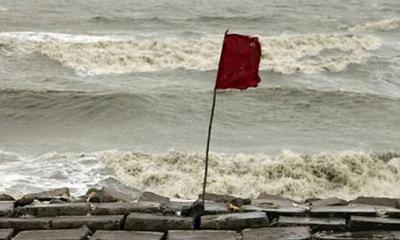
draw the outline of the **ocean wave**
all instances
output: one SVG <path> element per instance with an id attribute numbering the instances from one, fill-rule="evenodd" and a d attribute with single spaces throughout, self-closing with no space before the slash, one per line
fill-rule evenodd
<path id="1" fill-rule="evenodd" d="M 396 18 L 392 19 L 385 19 L 377 21 L 374 21 L 359 25 L 356 25 L 350 28 L 349 27 L 349 31 L 354 32 L 370 32 L 385 31 L 389 31 L 393 30 L 398 29 L 400 28 L 400 20 L 399 18 Z"/>
<path id="2" fill-rule="evenodd" d="M 149 72 L 176 69 L 199 70 L 215 70 L 218 65 L 218 60 L 221 47 L 222 38 L 213 36 L 198 38 L 174 38 L 139 40 L 131 37 L 76 35 L 53 33 L 19 32 L 0 33 L 0 45 L 29 53 L 37 53 L 59 62 L 65 66 L 75 69 L 80 74 L 121 74 L 133 72 Z M 380 48 L 381 42 L 377 37 L 366 35 L 340 34 L 305 34 L 301 35 L 284 35 L 272 37 L 260 37 L 263 50 L 261 65 L 261 70 L 286 74 L 291 74 L 299 72 L 309 74 L 328 71 L 333 72 L 339 72 L 345 70 L 348 65 L 361 63 L 369 56 L 371 51 Z"/>
<path id="3" fill-rule="evenodd" d="M 400 183 L 400 154 L 390 153 L 379 154 L 348 151 L 337 153 L 323 153 L 311 155 L 303 155 L 290 152 L 285 152 L 278 156 L 236 154 L 238 155 L 211 154 L 209 168 L 208 191 L 225 194 L 233 194 L 248 197 L 255 197 L 264 192 L 282 195 L 298 199 L 336 197 L 350 199 L 362 195 L 381 197 L 400 197 L 400 191 L 398 187 Z M 149 190 L 168 196 L 178 195 L 187 198 L 195 198 L 200 193 L 204 169 L 204 153 L 189 153 L 172 151 L 165 154 L 150 154 L 134 152 L 112 151 L 106 151 L 99 156 L 109 168 L 113 169 L 119 180 L 132 187 Z"/>

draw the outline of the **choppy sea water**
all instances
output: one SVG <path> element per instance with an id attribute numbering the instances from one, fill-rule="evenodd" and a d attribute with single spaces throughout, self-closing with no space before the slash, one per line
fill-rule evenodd
<path id="1" fill-rule="evenodd" d="M 400 105 L 400 3 L 396 0 L 364 1 L 217 1 L 119 1 L 117 5 L 114 1 L 0 1 L 0 191 L 15 194 L 68 185 L 75 193 L 82 193 L 88 187 L 114 179 L 129 186 L 170 196 L 194 197 L 200 192 L 207 130 L 217 65 L 224 31 L 229 28 L 231 32 L 259 35 L 263 52 L 260 70 L 262 82 L 259 88 L 245 91 L 227 91 L 218 94 L 212 139 L 209 189 L 214 192 L 253 196 L 266 192 L 300 198 L 338 196 L 349 198 L 359 195 L 369 195 L 399 197 L 400 169 Z"/>

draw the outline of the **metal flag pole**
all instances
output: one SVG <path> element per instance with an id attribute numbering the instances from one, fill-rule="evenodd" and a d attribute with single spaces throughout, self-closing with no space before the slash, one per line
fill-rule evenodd
<path id="1" fill-rule="evenodd" d="M 217 91 L 216 85 L 217 81 L 215 83 L 213 95 L 213 100 L 211 112 L 209 125 L 208 132 L 207 144 L 206 149 L 205 168 L 203 186 L 202 201 L 204 207 L 205 200 L 206 188 L 208 171 L 209 153 L 210 142 L 211 136 L 212 122 L 213 122 L 215 107 Z M 225 32 L 224 39 L 225 41 L 225 38 L 228 33 L 229 29 L 228 28 Z M 224 45 L 222 45 L 222 48 L 220 56 L 220 60 L 221 62 L 223 47 Z M 218 73 L 217 75 L 217 80 L 218 78 Z"/>

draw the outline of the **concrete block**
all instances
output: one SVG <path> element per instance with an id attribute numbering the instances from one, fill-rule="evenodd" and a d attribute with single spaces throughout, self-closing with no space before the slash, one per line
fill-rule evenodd
<path id="1" fill-rule="evenodd" d="M 227 214 L 211 215 L 201 216 L 201 229 L 206 229 L 227 230 L 240 230 L 246 228 L 253 228 L 266 227 L 270 225 L 267 215 L 263 212 L 250 212 L 246 213 L 235 213 Z"/>
<path id="2" fill-rule="evenodd" d="M 242 231 L 243 236 L 243 240 L 302 240 L 311 239 L 312 235 L 311 235 L 309 227 L 276 227 L 272 228 L 268 228 L 250 229 L 246 229 Z"/>
<path id="3" fill-rule="evenodd" d="M 365 206 L 335 206 L 317 207 L 313 207 L 309 212 L 310 216 L 347 216 L 351 215 L 366 216 L 376 216 L 377 214 L 377 210 L 376 208 L 372 206 L 368 206 L 364 205 Z"/>
<path id="4" fill-rule="evenodd" d="M 189 217 L 169 216 L 141 213 L 130 213 L 126 219 L 124 229 L 127 230 L 144 231 L 148 231 L 165 232 L 169 230 L 187 230 L 192 229 L 193 219 Z"/>
<path id="5" fill-rule="evenodd" d="M 13 229 L 0 229 L 0 240 L 10 240 L 12 238 L 14 231 Z"/>
<path id="6" fill-rule="evenodd" d="M 296 217 L 283 216 L 279 217 L 277 225 L 280 227 L 306 226 L 310 226 L 313 230 L 313 231 L 326 230 L 345 230 L 346 228 L 346 219 L 344 218 L 326 218 L 304 217 Z"/>
<path id="7" fill-rule="evenodd" d="M 86 198 L 91 202 L 117 202 L 121 201 L 124 202 L 128 202 L 135 201 L 137 198 L 137 193 L 136 193 L 132 195 L 124 193 L 108 187 L 104 187 L 100 189 L 97 189 L 93 188 L 88 190 L 86 194 Z"/>
<path id="8" fill-rule="evenodd" d="M 241 207 L 241 211 L 246 212 L 259 211 L 266 212 L 270 218 L 275 218 L 273 217 L 281 215 L 288 216 L 305 216 L 306 212 L 306 208 L 294 207 L 280 207 L 276 208 L 269 206 L 261 206 L 249 205 L 245 205 Z"/>
<path id="9" fill-rule="evenodd" d="M 396 208 L 398 208 L 400 203 L 400 199 L 392 198 L 385 198 L 367 197 L 359 197 L 354 200 L 351 201 L 351 204 L 363 204 L 367 205 L 386 206 Z"/>
<path id="10" fill-rule="evenodd" d="M 14 201 L 0 201 L 0 217 L 9 216 L 11 216 L 13 212 L 14 206 Z"/>
<path id="11" fill-rule="evenodd" d="M 350 221 L 350 227 L 352 231 L 374 230 L 400 230 L 400 219 L 393 218 L 371 217 L 355 216 L 351 216 Z"/>
<path id="12" fill-rule="evenodd" d="M 40 217 L 47 217 L 62 216 L 87 215 L 90 211 L 90 204 L 84 203 L 64 203 L 62 204 L 49 204 L 29 205 L 25 206 L 20 209 L 20 213 L 24 215 L 30 215 Z"/>
<path id="13" fill-rule="evenodd" d="M 126 215 L 132 212 L 147 213 L 162 213 L 163 211 L 161 204 L 158 202 L 116 202 L 114 203 L 102 203 L 94 204 L 94 210 L 91 212 L 95 215 Z"/>
<path id="14" fill-rule="evenodd" d="M 264 193 L 261 193 L 257 199 L 258 200 L 254 200 L 251 202 L 255 205 L 263 204 L 264 205 L 271 205 L 279 207 L 285 207 L 283 206 L 289 207 L 293 206 L 293 203 L 300 204 L 300 203 L 288 198 L 281 197 L 281 196 Z"/>
<path id="15" fill-rule="evenodd" d="M 393 232 L 389 231 L 362 231 L 358 232 L 344 232 L 340 233 L 330 232 L 323 232 L 315 234 L 313 239 L 318 240 L 345 240 L 343 239 L 350 240 L 364 240 L 371 239 L 392 240 L 400 240 L 400 231 Z"/>
<path id="16" fill-rule="evenodd" d="M 20 232 L 13 240 L 82 240 L 87 239 L 87 238 L 90 233 L 89 229 L 87 227 L 83 227 L 79 229 L 57 230 L 44 230 L 24 231 Z"/>
<path id="17" fill-rule="evenodd" d="M 167 240 L 236 240 L 236 235 L 237 235 L 235 231 L 207 230 L 191 230 L 187 231 L 177 230 L 172 230 L 168 232 Z"/>
<path id="18" fill-rule="evenodd" d="M 109 216 L 64 216 L 53 218 L 51 221 L 51 229 L 66 229 L 79 228 L 85 225 L 92 231 L 101 230 L 120 230 L 124 220 L 124 215 L 111 215 Z"/>
<path id="19" fill-rule="evenodd" d="M 15 201 L 15 199 L 11 196 L 7 194 L 0 194 L 0 201 Z"/>
<path id="20" fill-rule="evenodd" d="M 65 188 L 59 188 L 41 192 L 35 193 L 26 194 L 24 197 L 25 198 L 31 198 L 36 199 L 42 201 L 49 201 L 53 199 L 60 198 L 68 198 L 70 197 L 70 193 L 69 189 L 64 187 Z"/>
<path id="21" fill-rule="evenodd" d="M 25 230 L 47 229 L 51 228 L 50 227 L 50 218 L 0 218 L 0 228 L 11 228 L 15 230 L 17 232 Z"/>
<path id="22" fill-rule="evenodd" d="M 310 201 L 309 204 L 310 205 L 313 207 L 317 207 L 334 206 L 344 206 L 348 204 L 348 202 L 342 199 L 341 199 L 334 197 L 332 198 L 323 199 L 312 201 Z"/>
<path id="23" fill-rule="evenodd" d="M 168 203 L 170 201 L 169 198 L 163 196 L 150 192 L 143 192 L 139 198 L 138 202 L 139 201 L 143 201 L 158 202 L 164 204 Z"/>
<path id="24" fill-rule="evenodd" d="M 393 218 L 400 218 L 400 209 L 399 209 L 389 208 L 391 209 L 386 209 L 385 212 L 386 215 Z"/>
<path id="25" fill-rule="evenodd" d="M 164 237 L 164 233 L 154 232 L 147 232 L 127 231 L 110 231 L 98 230 L 100 231 L 96 231 L 94 235 L 89 239 L 92 240 L 160 240 Z"/>

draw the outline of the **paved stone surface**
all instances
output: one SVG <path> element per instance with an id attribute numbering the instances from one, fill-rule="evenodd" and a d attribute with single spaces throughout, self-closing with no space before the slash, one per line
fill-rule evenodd
<path id="1" fill-rule="evenodd" d="M 29 231 L 25 231 L 18 233 L 16 237 L 12 239 L 15 240 L 82 240 L 87 239 L 87 237 L 90 233 L 89 229 L 86 227 L 84 227 L 79 229 L 57 230 L 41 230 Z"/>
<path id="2" fill-rule="evenodd" d="M 281 216 L 278 220 L 278 226 L 281 227 L 303 226 L 310 226 L 315 230 L 313 231 L 320 230 L 342 230 L 346 228 L 346 219 L 342 218 L 324 218 L 302 217 L 295 217 Z"/>
<path id="3" fill-rule="evenodd" d="M 0 218 L 0 228 L 12 228 L 18 232 L 19 231 L 26 230 L 47 229 L 51 228 L 50 227 L 50 218 Z"/>
<path id="4" fill-rule="evenodd" d="M 251 229 L 247 229 L 243 230 L 243 240 L 296 240 L 311 239 L 311 236 L 309 227 L 278 227 L 274 228 L 267 228 Z"/>
<path id="5" fill-rule="evenodd" d="M 101 230 L 120 230 L 123 223 L 124 217 L 123 215 L 112 215 L 108 216 L 67 216 L 57 217 L 51 220 L 51 229 L 68 229 L 77 228 L 81 227 L 85 225 L 92 231 Z"/>
<path id="6" fill-rule="evenodd" d="M 247 213 L 236 213 L 215 215 L 201 216 L 201 229 L 206 229 L 227 230 L 240 230 L 246 228 L 251 228 L 266 227 L 270 225 L 267 215 L 263 212 L 251 212 Z"/>
<path id="7" fill-rule="evenodd" d="M 306 208 L 294 207 L 285 207 L 275 208 L 271 206 L 264 206 L 266 207 L 260 206 L 249 205 L 245 205 L 241 208 L 243 212 L 261 211 L 266 212 L 269 216 L 273 218 L 275 216 L 281 215 L 290 216 L 304 216 L 306 212 Z"/>
<path id="8" fill-rule="evenodd" d="M 94 209 L 93 214 L 96 215 L 126 215 L 132 212 L 147 213 L 161 213 L 162 211 L 161 204 L 158 202 L 117 202 L 115 203 L 102 203 L 94 204 Z"/>
<path id="9" fill-rule="evenodd" d="M 363 230 L 367 229 L 372 230 L 400 230 L 400 219 L 393 218 L 371 217 L 355 216 L 351 216 L 350 221 L 350 227 L 353 231 L 358 230 Z"/>
<path id="10" fill-rule="evenodd" d="M 318 233 L 314 235 L 314 239 L 319 240 L 364 240 L 371 239 L 392 240 L 399 240 L 400 238 L 400 231 L 396 232 L 386 231 L 362 231 L 358 232 L 350 232 L 338 233 L 326 232 Z"/>
<path id="11" fill-rule="evenodd" d="M 5 216 L 10 216 L 12 214 L 14 207 L 14 201 L 0 201 L 0 217 Z"/>
<path id="12" fill-rule="evenodd" d="M 94 235 L 89 239 L 92 240 L 158 240 L 162 239 L 164 233 L 152 232 L 147 232 L 127 231 L 108 231 L 98 230 L 100 231 L 96 231 Z"/>
<path id="13" fill-rule="evenodd" d="M 170 230 L 188 230 L 192 229 L 193 219 L 189 217 L 169 216 L 141 213 L 130 213 L 126 219 L 124 230 L 147 231 L 151 231 L 164 232 Z"/>
<path id="14" fill-rule="evenodd" d="M 173 230 L 168 232 L 167 240 L 236 240 L 236 235 L 237 235 L 235 231 L 223 231 L 201 230 L 181 231 L 177 231 Z"/>
<path id="15" fill-rule="evenodd" d="M 377 209 L 372 206 L 368 206 L 364 205 L 366 206 L 335 206 L 317 207 L 313 207 L 309 212 L 310 216 L 345 216 L 352 215 L 371 216 L 376 216 L 377 214 Z"/>
<path id="16" fill-rule="evenodd" d="M 14 231 L 13 229 L 0 229 L 0 240 L 10 240 L 12 238 Z"/>
<path id="17" fill-rule="evenodd" d="M 41 217 L 49 217 L 71 215 L 87 215 L 90 211 L 90 205 L 86 203 L 66 203 L 62 204 L 47 204 L 33 205 L 29 205 L 25 206 L 20 209 L 20 213 L 24 215 L 29 215 Z"/>

